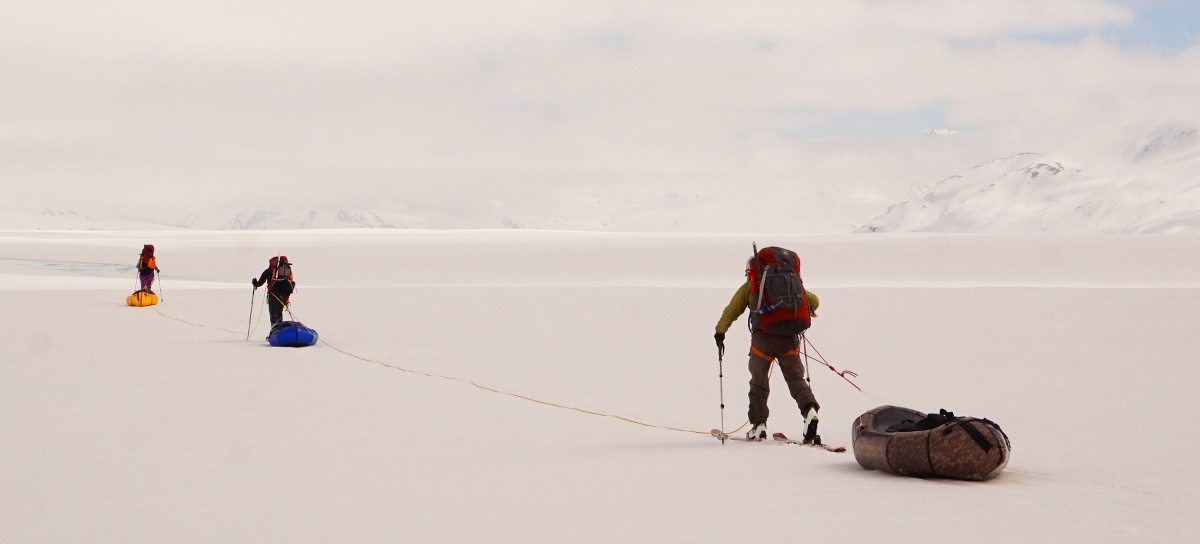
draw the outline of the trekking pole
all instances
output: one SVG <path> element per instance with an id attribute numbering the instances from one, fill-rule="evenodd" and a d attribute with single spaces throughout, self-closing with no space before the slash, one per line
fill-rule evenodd
<path id="1" fill-rule="evenodd" d="M 725 429 L 725 424 L 724 411 L 725 407 L 723 397 L 723 348 L 719 352 L 719 371 L 720 393 L 721 429 L 719 437 L 722 443 L 724 445 L 726 437 L 724 429 Z"/>
<path id="2" fill-rule="evenodd" d="M 253 312 L 254 302 L 257 287 L 252 288 L 252 296 L 250 308 L 250 315 L 248 319 L 248 326 L 246 338 L 248 342 L 251 329 L 253 316 Z"/>
<path id="3" fill-rule="evenodd" d="M 161 273 L 157 272 L 156 271 L 155 276 L 159 284 L 159 297 L 161 301 L 165 301 L 165 294 L 164 296 L 165 291 L 163 285 L 161 277 Z"/>
<path id="4" fill-rule="evenodd" d="M 799 337 L 804 360 L 804 371 L 805 381 L 811 385 L 811 374 L 809 364 L 809 357 L 807 353 L 807 344 L 804 332 L 801 332 L 800 337 Z"/>

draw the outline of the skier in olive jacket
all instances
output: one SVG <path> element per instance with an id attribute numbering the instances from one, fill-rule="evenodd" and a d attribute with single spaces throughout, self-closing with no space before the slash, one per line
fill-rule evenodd
<path id="1" fill-rule="evenodd" d="M 748 416 L 751 428 L 746 437 L 753 439 L 766 438 L 766 422 L 768 417 L 769 375 L 772 361 L 777 360 L 792 397 L 796 402 L 806 420 L 805 440 L 809 440 L 810 433 L 815 437 L 817 412 L 820 406 L 804 376 L 804 368 L 799 354 L 800 338 L 798 334 L 781 336 L 752 331 L 749 359 L 750 380 Z M 748 309 L 754 306 L 749 265 L 746 272 L 748 278 L 735 293 L 716 324 L 715 340 L 720 353 L 724 353 L 724 336 L 733 323 Z M 810 311 L 809 315 L 814 317 L 819 301 L 817 296 L 806 289 L 805 293 Z"/>

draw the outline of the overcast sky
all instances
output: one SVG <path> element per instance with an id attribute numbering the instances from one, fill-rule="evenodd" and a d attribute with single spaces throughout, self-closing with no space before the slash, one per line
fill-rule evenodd
<path id="1" fill-rule="evenodd" d="M 0 207 L 162 206 L 167 207 L 275 206 L 376 208 L 468 214 L 486 206 L 556 207 L 566 195 L 684 187 L 707 195 L 742 189 L 762 180 L 893 201 L 912 183 L 932 183 L 985 160 L 1021 151 L 1047 151 L 1102 125 L 1195 120 L 1200 109 L 1200 7 L 1189 1 L 777 1 L 429 2 L 333 0 L 13 1 L 0 4 Z M 928 129 L 951 129 L 956 136 L 920 136 Z"/>

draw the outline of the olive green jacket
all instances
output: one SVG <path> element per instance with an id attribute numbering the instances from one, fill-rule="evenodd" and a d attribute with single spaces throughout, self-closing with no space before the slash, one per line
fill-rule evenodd
<path id="1" fill-rule="evenodd" d="M 749 282 L 745 282 L 735 293 L 727 306 L 722 313 L 721 317 L 716 326 L 716 332 L 724 334 L 739 317 L 750 307 L 752 300 Z M 805 289 L 805 293 L 810 309 L 811 315 L 815 316 L 815 312 L 819 305 L 819 298 L 809 290 Z"/>

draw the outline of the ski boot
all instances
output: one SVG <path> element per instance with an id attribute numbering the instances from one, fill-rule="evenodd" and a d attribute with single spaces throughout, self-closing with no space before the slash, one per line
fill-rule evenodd
<path id="1" fill-rule="evenodd" d="M 754 441 L 763 440 L 767 438 L 768 434 L 765 422 L 752 425 L 751 429 L 746 434 L 746 439 Z"/>
<path id="2" fill-rule="evenodd" d="M 802 440 L 804 444 L 810 444 L 821 445 L 822 443 L 821 439 L 817 432 L 819 420 L 818 414 L 816 408 L 811 408 L 805 418 L 805 432 Z"/>

